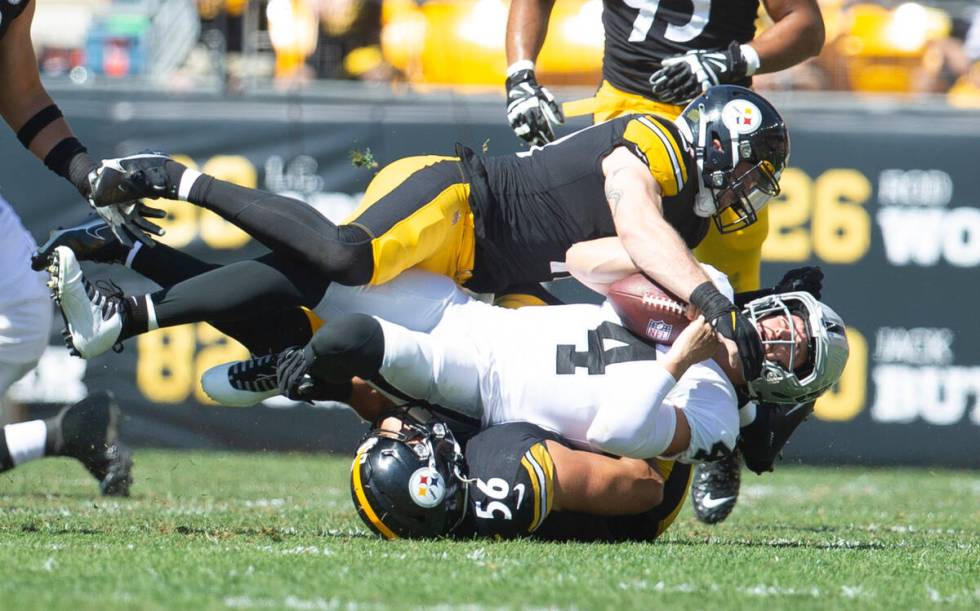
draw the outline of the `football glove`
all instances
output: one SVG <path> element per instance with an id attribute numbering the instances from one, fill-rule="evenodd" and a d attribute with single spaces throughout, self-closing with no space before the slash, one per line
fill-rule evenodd
<path id="1" fill-rule="evenodd" d="M 143 152 L 132 156 L 104 160 L 87 175 L 90 185 L 90 203 L 95 207 L 126 203 L 139 198 L 151 198 L 168 197 L 176 200 L 181 176 L 186 168 L 160 153 L 150 152 Z"/>
<path id="2" fill-rule="evenodd" d="M 149 234 L 161 236 L 165 233 L 163 229 L 147 219 L 152 218 L 165 218 L 167 214 L 162 210 L 148 206 L 137 200 L 104 206 L 93 206 L 96 212 L 110 227 L 113 233 L 125 247 L 131 247 L 137 240 L 150 248 L 156 244 Z"/>
<path id="3" fill-rule="evenodd" d="M 708 280 L 697 287 L 691 294 L 690 303 L 700 309 L 706 320 L 710 322 L 716 331 L 736 344 L 746 382 L 760 377 L 764 355 L 762 343 L 756 328 L 744 314 Z"/>
<path id="4" fill-rule="evenodd" d="M 779 293 L 801 291 L 807 292 L 817 299 L 821 299 L 822 283 L 824 275 L 819 266 L 805 266 L 789 270 L 785 275 L 774 287 L 774 292 Z"/>
<path id="5" fill-rule="evenodd" d="M 737 82 L 750 75 L 755 70 L 750 70 L 749 62 L 743 53 L 741 45 L 734 40 L 725 51 L 692 50 L 682 55 L 668 58 L 661 62 L 661 68 L 649 78 L 654 97 L 662 102 L 679 105 L 685 104 L 705 91 L 712 86 Z"/>
<path id="6" fill-rule="evenodd" d="M 533 145 L 543 145 L 556 139 L 552 125 L 564 123 L 564 117 L 560 106 L 550 92 L 537 83 L 533 69 L 521 69 L 512 74 L 506 79 L 507 102 L 507 116 L 512 129 L 519 138 Z"/>
<path id="7" fill-rule="evenodd" d="M 304 347 L 293 347 L 285 350 L 280 354 L 277 363 L 277 384 L 281 394 L 293 400 L 310 401 L 310 396 L 315 385 L 310 373 L 315 357 L 311 350 L 308 354 Z"/>

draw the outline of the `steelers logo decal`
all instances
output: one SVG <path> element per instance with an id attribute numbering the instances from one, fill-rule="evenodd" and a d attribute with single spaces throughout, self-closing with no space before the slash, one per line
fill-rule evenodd
<path id="1" fill-rule="evenodd" d="M 428 467 L 422 467 L 415 471 L 410 478 L 408 487 L 411 498 L 418 505 L 425 508 L 429 508 L 437 506 L 443 499 L 446 492 L 445 483 L 442 476 L 436 471 Z"/>
<path id="2" fill-rule="evenodd" d="M 750 134 L 758 130 L 761 125 L 762 118 L 762 114 L 758 107 L 751 102 L 741 99 L 737 99 L 729 102 L 725 105 L 722 111 L 722 119 L 724 124 L 731 130 L 741 135 Z"/>

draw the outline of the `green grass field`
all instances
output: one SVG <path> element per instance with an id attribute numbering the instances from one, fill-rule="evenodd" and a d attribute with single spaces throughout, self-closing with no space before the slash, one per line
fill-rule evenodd
<path id="1" fill-rule="evenodd" d="M 77 464 L 62 459 L 38 461 L 0 477 L 0 609 L 352 609 L 411 608 L 467 609 L 532 607 L 592 609 L 873 608 L 980 608 L 980 473 L 914 470 L 784 468 L 762 478 L 747 474 L 739 507 L 727 522 L 717 527 L 700 526 L 687 508 L 663 539 L 655 544 L 595 545 L 518 542 L 382 542 L 369 536 L 352 511 L 347 485 L 348 459 L 309 455 L 169 453 L 137 452 L 133 498 L 116 501 L 97 497 L 95 484 Z"/>

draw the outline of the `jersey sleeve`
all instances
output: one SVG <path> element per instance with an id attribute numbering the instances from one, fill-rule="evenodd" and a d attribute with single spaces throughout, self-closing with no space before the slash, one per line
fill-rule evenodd
<path id="1" fill-rule="evenodd" d="M 531 534 L 544 522 L 552 508 L 555 484 L 555 465 L 545 443 L 556 436 L 532 424 L 515 422 L 493 426 L 481 432 L 467 443 L 466 453 L 469 475 L 472 479 L 469 502 L 470 520 L 477 535 L 501 538 L 512 538 Z"/>
<path id="2" fill-rule="evenodd" d="M 656 181 L 660 184 L 665 196 L 670 197 L 678 194 L 688 179 L 688 173 L 685 146 L 674 126 L 653 115 L 639 115 L 628 122 L 623 133 L 623 138 L 631 148 L 649 168 Z"/>

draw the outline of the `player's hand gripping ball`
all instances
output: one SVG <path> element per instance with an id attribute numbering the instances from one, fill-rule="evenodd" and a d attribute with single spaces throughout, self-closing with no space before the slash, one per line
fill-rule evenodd
<path id="1" fill-rule="evenodd" d="M 607 296 L 613 308 L 622 319 L 625 326 L 634 333 L 656 343 L 667 345 L 671 345 L 689 323 L 687 312 L 687 304 L 659 286 L 642 273 L 636 273 L 613 283 L 610 287 Z"/>

